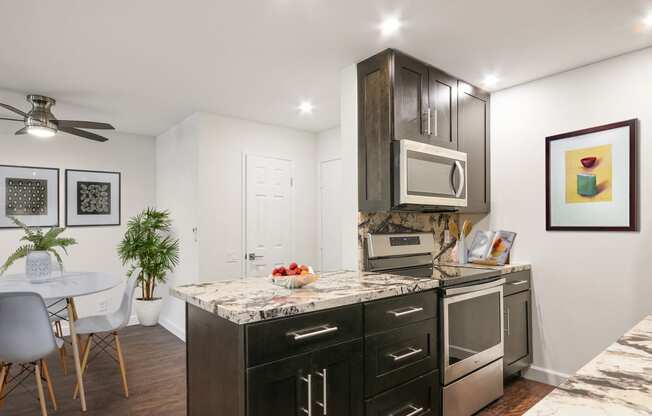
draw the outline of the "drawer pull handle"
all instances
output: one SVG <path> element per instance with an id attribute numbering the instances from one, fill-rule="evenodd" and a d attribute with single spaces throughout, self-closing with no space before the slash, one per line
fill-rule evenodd
<path id="1" fill-rule="evenodd" d="M 511 282 L 507 283 L 510 285 L 515 286 L 526 284 L 529 282 L 526 280 L 518 280 L 520 281 Z"/>
<path id="2" fill-rule="evenodd" d="M 312 416 L 312 375 L 310 374 L 306 376 L 308 377 L 301 377 L 301 381 L 307 383 L 308 406 L 306 410 L 306 408 L 301 408 L 301 409 L 306 415 L 311 416 Z"/>
<path id="3" fill-rule="evenodd" d="M 393 358 L 394 362 L 397 362 L 408 358 L 423 352 L 423 349 L 410 347 L 409 349 L 410 351 L 404 354 L 400 355 L 398 355 L 395 353 L 388 354 L 389 357 Z"/>
<path id="4" fill-rule="evenodd" d="M 303 333 L 304 332 L 298 331 L 288 333 L 288 336 L 292 336 L 296 342 L 297 341 L 307 339 L 317 336 L 322 335 L 333 333 L 338 331 L 340 329 L 336 326 L 329 326 L 326 325 L 319 327 L 312 331 Z"/>
<path id="5" fill-rule="evenodd" d="M 316 404 L 322 407 L 323 411 L 323 415 L 326 416 L 328 411 L 327 395 L 328 377 L 327 369 L 325 368 L 320 372 L 315 373 L 323 379 L 323 381 L 322 386 L 323 384 L 323 401 L 321 402 L 316 400 Z"/>
<path id="6" fill-rule="evenodd" d="M 411 410 L 411 412 L 403 416 L 416 416 L 420 414 L 420 413 L 424 411 L 424 408 L 422 407 L 417 408 L 417 407 L 413 405 L 409 405 L 404 409 L 403 409 L 399 412 L 390 414 L 389 416 L 396 416 L 401 412 L 405 410 Z"/>
<path id="7" fill-rule="evenodd" d="M 392 314 L 395 317 L 400 317 L 404 316 L 423 311 L 424 309 L 421 307 L 411 307 L 401 310 L 394 310 L 388 311 L 388 314 Z"/>

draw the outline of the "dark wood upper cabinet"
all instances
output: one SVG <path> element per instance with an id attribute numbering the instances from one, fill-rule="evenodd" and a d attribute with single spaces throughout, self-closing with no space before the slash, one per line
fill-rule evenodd
<path id="1" fill-rule="evenodd" d="M 454 149 L 458 149 L 457 116 L 457 80 L 441 71 L 431 67 L 429 69 L 429 79 L 430 133 L 428 142 L 433 145 Z"/>
<path id="2" fill-rule="evenodd" d="M 430 142 L 430 133 L 432 124 L 428 117 L 430 113 L 429 104 L 429 69 L 427 65 L 406 55 L 395 53 L 394 58 L 394 118 L 395 124 L 394 139 L 406 139 L 426 142 Z"/>
<path id="3" fill-rule="evenodd" d="M 490 151 L 489 128 L 489 94 L 478 88 L 459 80 L 458 87 L 458 102 L 457 106 L 458 118 L 458 149 L 467 153 L 467 179 L 468 201 L 467 207 L 460 210 L 460 212 L 471 213 L 485 213 L 490 211 Z"/>
<path id="4" fill-rule="evenodd" d="M 490 196 L 489 181 L 489 94 L 419 60 L 392 49 L 388 49 L 363 61 L 358 64 L 358 152 L 359 210 L 363 212 L 384 212 L 392 210 L 392 141 L 406 139 L 462 151 L 468 153 L 468 207 L 461 212 L 478 213 L 488 212 Z"/>

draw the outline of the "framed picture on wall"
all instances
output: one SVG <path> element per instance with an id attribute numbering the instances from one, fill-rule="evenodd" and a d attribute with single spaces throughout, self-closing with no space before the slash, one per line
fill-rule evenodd
<path id="1" fill-rule="evenodd" d="M 59 225 L 59 169 L 53 168 L 18 166 L 0 165 L 0 228 L 17 228 L 9 217 L 15 217 L 29 226 L 40 227 L 54 227 Z"/>
<path id="2" fill-rule="evenodd" d="M 546 230 L 575 231 L 637 231 L 637 153 L 636 148 L 637 120 L 634 119 L 552 136 L 546 138 Z"/>
<path id="3" fill-rule="evenodd" d="M 117 172 L 110 172 L 66 169 L 66 227 L 87 226 L 117 226 L 121 224 L 121 174 Z"/>

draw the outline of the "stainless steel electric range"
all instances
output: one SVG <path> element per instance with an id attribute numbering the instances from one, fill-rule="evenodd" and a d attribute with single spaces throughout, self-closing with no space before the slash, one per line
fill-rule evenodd
<path id="1" fill-rule="evenodd" d="M 503 365 L 502 360 L 504 353 L 503 324 L 503 285 L 505 281 L 497 270 L 433 265 L 434 238 L 432 234 L 424 233 L 408 234 L 370 234 L 367 239 L 367 270 L 416 277 L 430 277 L 440 281 L 438 293 L 440 313 L 439 327 L 440 341 L 440 358 L 443 416 L 469 416 L 503 395 Z"/>

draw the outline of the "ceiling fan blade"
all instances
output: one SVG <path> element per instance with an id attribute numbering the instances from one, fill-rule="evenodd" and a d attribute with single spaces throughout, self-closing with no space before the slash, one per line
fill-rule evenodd
<path id="1" fill-rule="evenodd" d="M 57 124 L 60 129 L 69 128 L 99 129 L 116 130 L 111 124 L 106 123 L 86 121 L 64 120 L 52 120 Z"/>
<path id="2" fill-rule="evenodd" d="M 89 132 L 75 128 L 71 127 L 61 128 L 60 131 L 73 135 L 100 142 L 104 142 L 108 140 L 108 139 L 102 136 Z"/>
<path id="3" fill-rule="evenodd" d="M 19 130 L 15 132 L 15 135 L 22 135 L 27 134 L 27 127 L 24 127 Z"/>
<path id="4" fill-rule="evenodd" d="M 24 119 L 9 118 L 5 117 L 0 117 L 0 120 L 13 121 L 24 122 Z"/>
<path id="5" fill-rule="evenodd" d="M 16 113 L 24 117 L 27 117 L 27 114 L 21 110 L 10 105 L 6 104 L 0 103 L 0 107 L 2 107 L 6 109 Z"/>

